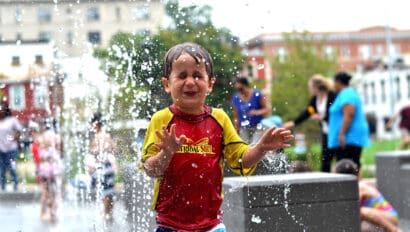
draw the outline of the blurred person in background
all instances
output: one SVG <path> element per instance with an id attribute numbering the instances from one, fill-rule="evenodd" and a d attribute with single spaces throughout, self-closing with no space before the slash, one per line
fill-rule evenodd
<path id="1" fill-rule="evenodd" d="M 263 118 L 270 113 L 270 107 L 268 102 L 266 96 L 265 97 L 259 89 L 251 88 L 248 79 L 245 77 L 239 77 L 235 82 L 234 86 L 236 91 L 232 99 L 233 110 L 234 118 L 234 126 L 237 131 L 242 139 L 249 144 L 254 144 L 258 141 L 262 134 L 262 128 L 259 128 L 258 126 Z"/>
<path id="2" fill-rule="evenodd" d="M 2 100 L 0 103 L 0 180 L 2 192 L 6 190 L 6 174 L 7 170 L 9 170 L 13 183 L 13 190 L 17 192 L 18 186 L 18 177 L 16 167 L 18 148 L 18 143 L 21 132 L 23 128 L 17 119 L 12 115 L 10 110 L 6 101 Z"/>
<path id="3" fill-rule="evenodd" d="M 398 214 L 391 204 L 389 203 L 374 185 L 362 180 L 358 177 L 360 208 L 360 214 L 362 222 L 361 225 L 361 232 L 381 232 L 383 231 L 394 232 L 402 231 L 397 227 L 398 223 Z M 335 169 L 336 173 L 345 174 L 350 174 L 358 176 L 359 172 L 358 166 L 352 160 L 348 159 L 343 159 L 338 161 Z"/>
<path id="4" fill-rule="evenodd" d="M 387 124 L 387 128 L 392 128 L 393 125 L 395 121 L 399 118 L 400 118 L 399 128 L 401 133 L 402 139 L 401 144 L 400 142 L 399 150 L 403 150 L 407 149 L 410 143 L 410 105 L 406 105 L 389 120 Z"/>
<path id="5" fill-rule="evenodd" d="M 104 121 L 102 114 L 98 112 L 94 114 L 94 115 L 91 121 L 92 125 L 92 132 L 94 133 L 94 137 L 90 144 L 89 154 L 85 158 L 85 163 L 87 172 L 92 178 L 92 188 L 96 189 L 97 193 L 102 196 L 104 207 L 104 220 L 110 223 L 113 223 L 113 211 L 114 203 L 113 198 L 115 194 L 115 174 L 118 170 L 118 165 L 114 155 L 116 151 L 116 146 L 109 133 L 106 132 L 103 127 Z"/>
<path id="6" fill-rule="evenodd" d="M 369 135 L 369 127 L 363 110 L 363 106 L 359 95 L 355 89 L 349 86 L 352 76 L 345 72 L 340 72 L 335 75 L 334 80 L 335 89 L 338 94 L 335 100 L 329 110 L 329 123 L 328 144 L 328 148 L 333 155 L 339 160 L 346 158 L 354 161 L 360 170 L 361 165 L 360 161 L 362 148 L 369 146 L 370 142 Z"/>
<path id="7" fill-rule="evenodd" d="M 39 175 L 42 189 L 41 206 L 41 218 L 44 220 L 49 220 L 52 222 L 56 222 L 56 214 L 57 204 L 56 199 L 58 192 L 61 188 L 62 182 L 63 167 L 62 160 L 62 147 L 63 147 L 61 138 L 55 131 L 55 121 L 52 119 L 46 119 L 44 122 L 43 129 L 40 134 L 36 135 L 35 141 L 38 145 L 38 150 L 40 158 Z"/>
<path id="8" fill-rule="evenodd" d="M 328 79 L 319 74 L 315 74 L 309 79 L 308 86 L 309 91 L 312 96 L 306 109 L 303 110 L 294 120 L 283 123 L 283 127 L 288 129 L 298 125 L 310 118 L 319 122 L 321 127 L 322 135 L 322 144 L 321 148 L 322 156 L 321 172 L 330 172 L 331 166 L 331 162 L 333 158 L 327 147 L 328 128 L 329 114 L 329 109 L 336 97 L 336 94 L 332 90 L 332 85 Z"/>

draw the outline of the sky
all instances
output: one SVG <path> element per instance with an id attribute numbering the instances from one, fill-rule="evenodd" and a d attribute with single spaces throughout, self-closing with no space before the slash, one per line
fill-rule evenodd
<path id="1" fill-rule="evenodd" d="M 410 29 L 410 14 L 408 9 L 409 2 L 405 0 L 324 0 L 213 0 L 181 0 L 178 2 L 183 6 L 195 4 L 200 5 L 206 4 L 211 6 L 213 10 L 212 20 L 217 27 L 226 27 L 232 31 L 234 35 L 239 36 L 243 42 L 262 33 L 277 33 L 295 30 L 299 31 L 306 30 L 313 32 L 348 31 L 358 30 L 365 27 L 377 25 L 385 26 L 387 24 L 392 27 L 400 29 Z"/>

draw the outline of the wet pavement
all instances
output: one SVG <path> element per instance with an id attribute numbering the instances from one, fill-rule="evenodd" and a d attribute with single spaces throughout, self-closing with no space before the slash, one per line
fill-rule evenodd
<path id="1" fill-rule="evenodd" d="M 57 223 L 51 223 L 40 219 L 40 208 L 39 199 L 40 193 L 36 191 L 15 192 L 0 193 L 0 219 L 1 223 L 0 228 L 0 232 L 79 232 L 129 232 L 133 231 L 137 232 L 142 231 L 150 231 L 142 228 L 137 224 L 132 224 L 128 223 L 126 218 L 127 212 L 123 200 L 119 198 L 115 201 L 114 212 L 114 222 L 111 224 L 104 222 L 102 215 L 102 202 L 93 200 L 78 199 L 71 194 L 69 198 L 65 200 L 59 200 L 58 204 L 57 219 Z M 404 231 L 410 231 L 410 220 L 400 220 L 400 228 Z"/>
<path id="2" fill-rule="evenodd" d="M 105 223 L 102 216 L 102 203 L 98 201 L 93 201 L 83 202 L 76 200 L 60 200 L 58 204 L 57 219 L 57 223 L 52 223 L 40 219 L 40 203 L 33 201 L 0 201 L 0 218 L 1 220 L 0 231 L 11 232 L 49 232 L 65 232 L 98 231 L 138 231 L 138 229 L 132 229 L 132 226 L 129 226 L 126 219 L 126 212 L 122 201 L 116 201 L 114 208 L 114 222 L 111 224 Z"/>

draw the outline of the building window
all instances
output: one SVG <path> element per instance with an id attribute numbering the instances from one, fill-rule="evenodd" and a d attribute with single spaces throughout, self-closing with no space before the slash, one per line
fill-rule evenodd
<path id="1" fill-rule="evenodd" d="M 22 9 L 20 8 L 16 8 L 15 11 L 15 21 L 17 24 L 21 23 L 22 19 Z"/>
<path id="2" fill-rule="evenodd" d="M 380 45 L 380 44 L 376 46 L 376 54 L 378 57 L 382 57 L 383 55 L 383 45 Z"/>
<path id="3" fill-rule="evenodd" d="M 280 62 L 283 62 L 285 60 L 286 54 L 286 49 L 282 47 L 281 47 L 277 49 L 276 53 L 278 58 Z"/>
<path id="4" fill-rule="evenodd" d="M 249 64 L 247 66 L 247 76 L 252 77 L 254 77 L 254 71 L 253 73 L 254 68 L 253 70 L 253 65 Z"/>
<path id="5" fill-rule="evenodd" d="M 72 31 L 68 31 L 66 37 L 67 35 L 67 41 L 66 41 L 68 45 L 72 46 L 74 43 L 74 33 Z"/>
<path id="6" fill-rule="evenodd" d="M 39 23 L 47 23 L 51 22 L 51 10 L 46 8 L 39 8 L 38 11 L 38 19 Z"/>
<path id="7" fill-rule="evenodd" d="M 21 41 L 22 39 L 22 34 L 21 33 L 17 33 L 16 36 L 16 41 Z"/>
<path id="8" fill-rule="evenodd" d="M 100 44 L 101 42 L 101 33 L 99 32 L 88 32 L 88 41 L 93 44 Z"/>
<path id="9" fill-rule="evenodd" d="M 42 82 L 42 83 L 35 86 L 34 99 L 34 105 L 36 108 L 40 108 L 43 109 L 47 108 L 48 102 L 48 86 L 46 82 Z"/>
<path id="10" fill-rule="evenodd" d="M 376 93 L 375 84 L 373 81 L 370 85 L 371 91 L 371 95 L 372 103 L 375 104 L 376 104 L 377 100 Z"/>
<path id="11" fill-rule="evenodd" d="M 390 55 L 394 58 L 400 55 L 400 49 L 397 45 L 391 44 L 389 46 L 389 51 L 388 49 L 389 54 L 386 55 Z"/>
<path id="12" fill-rule="evenodd" d="M 35 64 L 41 65 L 44 64 L 43 57 L 42 55 L 35 55 Z"/>
<path id="13" fill-rule="evenodd" d="M 410 74 L 408 74 L 407 77 L 407 92 L 408 90 L 407 96 L 409 100 L 410 98 Z"/>
<path id="14" fill-rule="evenodd" d="M 400 82 L 400 78 L 398 77 L 397 76 L 395 80 L 396 84 L 396 100 L 400 100 L 401 98 L 401 93 Z"/>
<path id="15" fill-rule="evenodd" d="M 341 52 L 342 58 L 346 59 L 350 57 L 350 51 L 349 47 L 345 47 L 347 46 L 343 47 L 342 46 Z"/>
<path id="16" fill-rule="evenodd" d="M 364 60 L 369 60 L 371 56 L 371 46 L 369 45 L 361 45 L 359 48 L 359 50 L 360 58 Z"/>
<path id="17" fill-rule="evenodd" d="M 118 5 L 115 9 L 116 20 L 119 21 L 121 21 L 121 9 Z"/>
<path id="18" fill-rule="evenodd" d="M 15 66 L 20 65 L 20 57 L 18 56 L 12 56 L 12 65 Z"/>
<path id="19" fill-rule="evenodd" d="M 25 107 L 25 96 L 24 85 L 11 85 L 9 90 L 10 108 L 14 110 L 23 110 Z"/>
<path id="20" fill-rule="evenodd" d="M 150 12 L 148 7 L 143 7 L 141 8 L 134 8 L 132 14 L 133 12 L 134 18 L 134 19 L 139 20 L 148 20 L 150 17 Z"/>
<path id="21" fill-rule="evenodd" d="M 324 50 L 324 54 L 326 58 L 330 59 L 334 57 L 335 53 L 335 48 L 332 46 L 326 46 Z"/>
<path id="22" fill-rule="evenodd" d="M 364 104 L 367 104 L 368 102 L 368 86 L 366 82 L 363 86 L 364 98 Z"/>
<path id="23" fill-rule="evenodd" d="M 382 103 L 385 103 L 386 99 L 386 94 L 385 85 L 385 81 L 383 80 L 381 80 L 381 99 Z"/>
<path id="24" fill-rule="evenodd" d="M 43 32 L 45 31 L 39 33 L 39 41 L 44 42 L 49 42 L 51 39 L 51 32 Z"/>
<path id="25" fill-rule="evenodd" d="M 92 7 L 87 9 L 87 19 L 89 22 L 98 21 L 99 21 L 100 17 L 100 13 L 98 8 L 96 7 Z"/>

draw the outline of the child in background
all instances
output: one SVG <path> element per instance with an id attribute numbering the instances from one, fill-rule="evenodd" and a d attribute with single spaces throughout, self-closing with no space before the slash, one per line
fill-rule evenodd
<path id="1" fill-rule="evenodd" d="M 243 175 L 251 175 L 256 165 L 268 151 L 290 147 L 286 142 L 294 138 L 289 130 L 274 127 L 266 130 L 260 140 L 252 147 L 241 140 L 229 118 L 223 110 L 210 107 L 205 105 L 206 96 L 211 93 L 215 80 L 213 68 L 213 62 L 208 52 L 199 45 L 192 43 L 183 43 L 172 47 L 166 54 L 164 60 L 162 82 L 166 92 L 171 95 L 173 102 L 171 106 L 154 114 L 147 130 L 144 144 L 142 157 L 143 167 L 148 175 L 156 179 L 154 190 L 154 202 L 153 206 L 157 213 L 158 232 L 186 231 L 226 231 L 222 221 L 222 214 L 220 210 L 222 199 L 223 162 L 225 158 L 229 166 L 235 173 Z"/>
<path id="2" fill-rule="evenodd" d="M 96 189 L 98 194 L 101 194 L 104 207 L 104 220 L 109 223 L 113 223 L 113 213 L 115 189 L 115 175 L 118 170 L 118 164 L 114 155 L 116 151 L 116 146 L 109 133 L 103 129 L 104 121 L 102 114 L 98 112 L 94 114 L 94 115 L 91 121 L 92 125 L 92 130 L 94 133 L 94 138 L 90 144 L 90 153 L 86 156 L 84 161 L 86 166 L 86 169 L 92 180 L 91 187 Z"/>
<path id="3" fill-rule="evenodd" d="M 57 175 L 61 172 L 58 164 L 59 154 L 55 148 L 50 140 L 51 138 L 44 133 L 38 137 L 40 161 L 38 173 L 40 180 L 42 189 L 41 204 L 41 218 L 44 220 L 50 220 L 50 222 L 56 222 L 56 216 L 57 204 L 56 200 L 57 190 L 57 185 L 56 181 Z"/>
<path id="4" fill-rule="evenodd" d="M 398 214 L 392 206 L 375 187 L 364 181 L 358 179 L 359 186 L 360 208 L 360 213 L 362 221 L 362 231 L 380 231 L 380 227 L 381 228 L 389 232 L 393 232 L 402 231 L 397 227 L 398 223 Z M 352 160 L 348 159 L 343 159 L 338 161 L 336 165 L 336 173 L 351 174 L 358 176 L 359 170 L 356 164 Z"/>

